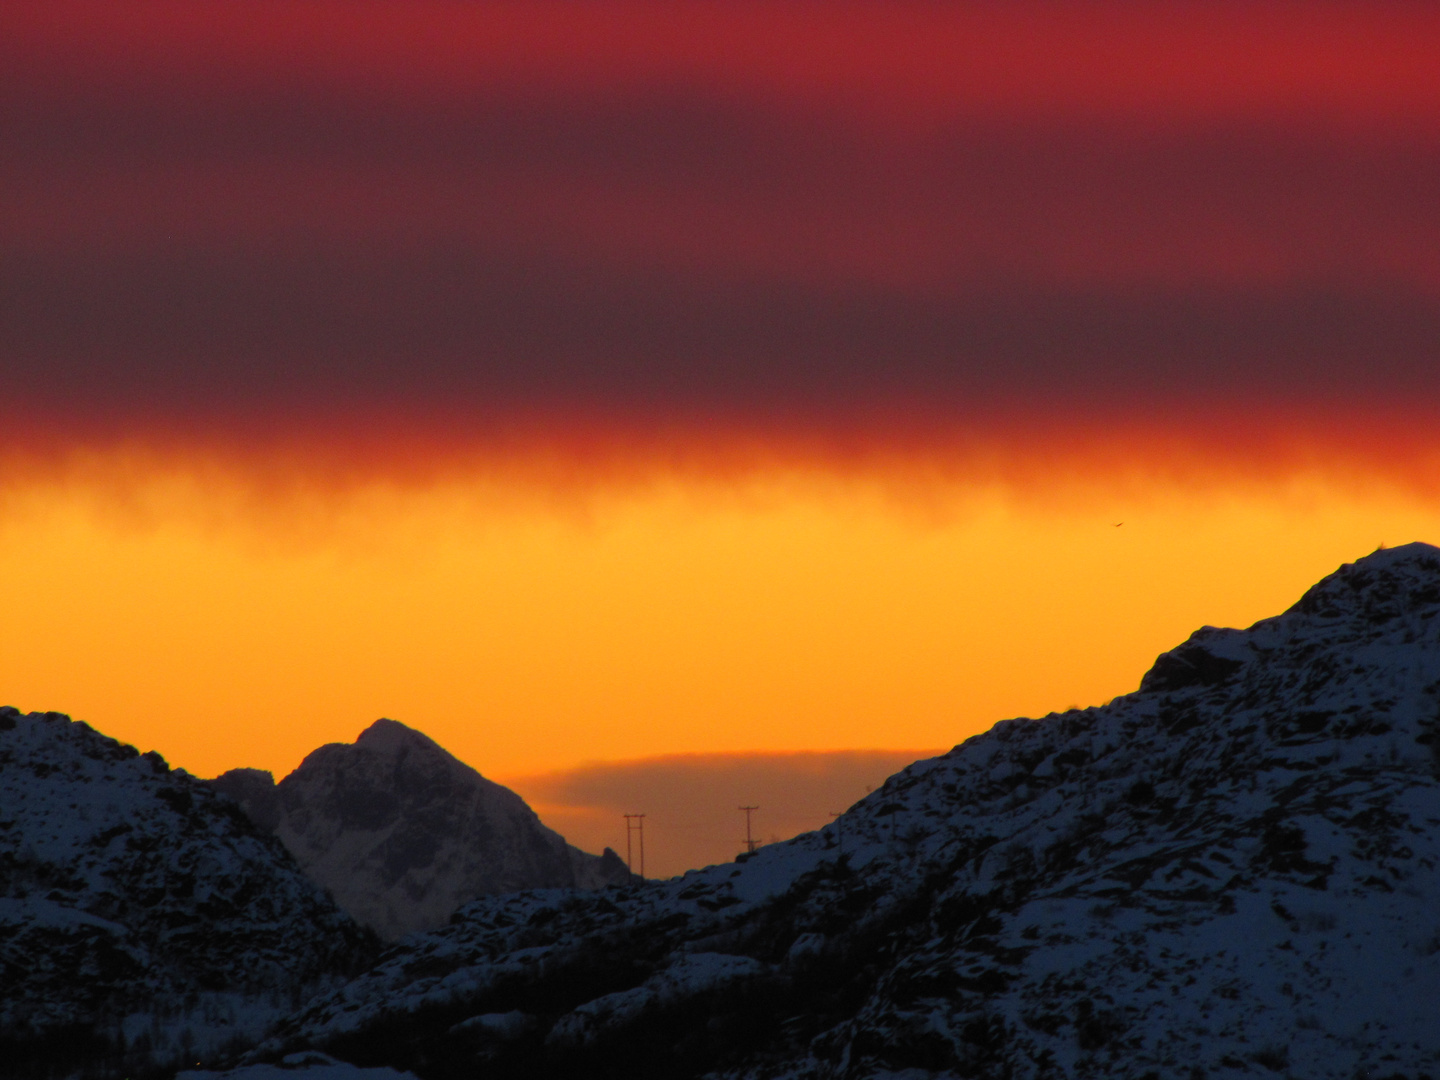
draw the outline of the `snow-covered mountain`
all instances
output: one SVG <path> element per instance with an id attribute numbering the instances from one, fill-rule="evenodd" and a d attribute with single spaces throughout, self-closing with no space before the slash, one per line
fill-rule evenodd
<path id="1" fill-rule="evenodd" d="M 278 841 L 256 829 L 230 802 L 153 753 L 143 754 L 59 713 L 27 714 L 0 707 L 0 1076 L 65 1076 L 81 1064 L 90 1076 L 144 1074 L 153 1067 L 205 1060 L 253 1044 L 269 1023 L 328 982 L 349 974 L 376 954 L 374 936 L 361 929 L 306 877 Z"/>
<path id="2" fill-rule="evenodd" d="M 1243 631 L 1205 628 L 1157 661 L 1138 691 L 1101 707 L 1002 723 L 942 756 L 905 769 L 827 829 L 674 880 L 595 892 L 543 891 L 487 898 L 464 907 L 448 927 L 396 945 L 366 974 L 313 1002 L 259 1051 L 260 1060 L 312 1047 L 354 1062 L 412 1069 L 422 1077 L 937 1077 L 1412 1077 L 1440 1073 L 1440 551 L 1412 545 L 1371 555 L 1319 582 L 1288 612 Z"/>
<path id="3" fill-rule="evenodd" d="M 545 826 L 517 794 L 486 779 L 423 734 L 393 720 L 381 719 L 362 732 L 354 744 L 328 744 L 308 755 L 299 768 L 276 785 L 270 773 L 252 769 L 233 770 L 209 783 L 238 802 L 259 825 L 272 829 L 313 879 L 327 888 L 347 911 L 388 939 L 443 925 L 460 905 L 479 896 L 548 887 L 597 888 L 630 880 L 624 862 L 608 848 L 602 857 L 579 851 Z"/>

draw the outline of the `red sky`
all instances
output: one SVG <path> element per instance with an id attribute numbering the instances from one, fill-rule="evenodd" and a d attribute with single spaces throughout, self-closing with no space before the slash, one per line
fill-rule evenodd
<path id="1" fill-rule="evenodd" d="M 415 426 L 437 411 L 463 430 L 520 414 L 647 426 L 669 421 L 852 431 L 922 408 L 933 429 L 1098 408 L 1117 420 L 1161 409 L 1245 417 L 1260 428 L 1273 408 L 1427 409 L 1436 384 L 1440 78 L 1433 60 L 1440 16 L 1424 5 L 1081 5 L 187 3 L 13 5 L 0 15 L 1 284 L 5 398 L 60 425 L 79 416 L 100 429 L 226 422 L 298 428 L 391 410 Z"/>
<path id="2" fill-rule="evenodd" d="M 185 2 L 0 6 L 0 599 L 42 628 L 0 657 L 0 681 L 24 707 L 68 709 L 203 771 L 250 763 L 285 771 L 320 740 L 348 738 L 383 711 L 429 732 L 484 770 L 520 776 L 657 754 L 948 745 L 1011 710 L 1048 710 L 1129 690 L 1149 659 L 1197 624 L 1271 615 L 1316 576 L 1384 541 L 1434 538 L 1440 444 L 1440 12 L 1424 4 L 1064 4 Z M 245 725 L 259 691 L 285 719 Z M 506 737 L 473 735 L 481 715 Z"/>

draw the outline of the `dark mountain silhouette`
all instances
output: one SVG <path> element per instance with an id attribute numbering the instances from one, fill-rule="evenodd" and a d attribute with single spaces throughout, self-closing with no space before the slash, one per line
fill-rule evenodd
<path id="1" fill-rule="evenodd" d="M 354 744 L 330 744 L 317 749 L 276 786 L 268 771 L 234 769 L 209 783 L 236 800 L 255 822 L 273 831 L 313 879 L 327 888 L 347 911 L 388 939 L 443 925 L 460 905 L 481 896 L 537 888 L 592 888 L 628 882 L 630 875 L 622 860 L 609 849 L 600 857 L 581 852 L 545 826 L 517 794 L 482 777 L 423 734 L 393 720 L 381 719 L 362 732 Z"/>
<path id="2" fill-rule="evenodd" d="M 465 1077 L 989 1078 L 1415 1077 L 1440 1073 L 1440 729 L 1440 550 L 1412 545 L 1376 553 L 1325 578 L 1286 613 L 1243 631 L 1205 628 L 1157 661 L 1138 691 L 1100 707 L 1002 723 L 942 756 L 908 767 L 826 829 L 675 880 L 600 892 L 530 892 L 470 903 L 445 928 L 406 940 L 342 990 L 315 1000 L 257 1053 L 260 1060 L 311 1047 L 357 1063 L 411 1068 L 428 1080 Z"/>
<path id="3" fill-rule="evenodd" d="M 0 711 L 0 1073 L 25 1077 L 158 1075 L 182 1059 L 239 1063 L 232 1080 L 362 1080 L 351 1064 L 412 1070 L 420 1079 L 485 1078 L 982 1078 L 1411 1078 L 1440 1075 L 1440 1068 L 1440 588 L 1440 550 L 1411 544 L 1341 567 L 1284 614 L 1243 631 L 1206 628 L 1158 659 L 1138 690 L 1103 707 L 1002 723 L 942 756 L 908 767 L 825 829 L 677 879 L 596 890 L 544 889 L 487 896 L 464 905 L 443 928 L 401 940 L 346 982 L 336 974 L 367 956 L 365 936 L 300 871 L 282 846 L 200 782 L 60 716 Z M 390 864 L 396 884 L 453 858 L 447 847 L 385 862 L 432 795 L 444 820 L 491 820 L 493 794 L 419 733 L 382 721 L 353 746 L 323 747 L 298 770 L 297 801 L 252 773 L 228 781 L 252 809 L 319 851 L 342 851 L 362 878 Z M 473 792 L 472 818 L 454 816 L 457 790 Z"/>

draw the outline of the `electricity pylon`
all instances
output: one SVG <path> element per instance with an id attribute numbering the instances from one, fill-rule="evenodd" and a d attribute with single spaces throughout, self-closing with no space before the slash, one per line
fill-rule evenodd
<path id="1" fill-rule="evenodd" d="M 759 809 L 759 806 L 741 806 L 738 809 L 746 813 L 746 852 L 752 854 L 759 845 L 758 841 L 754 840 L 752 835 L 751 820 L 752 812 Z"/>
<path id="2" fill-rule="evenodd" d="M 638 842 L 640 865 L 639 876 L 643 878 L 645 874 L 644 829 L 644 820 L 646 815 L 642 813 L 623 814 L 626 820 L 627 836 L 626 847 L 627 851 L 626 858 L 627 868 L 634 874 L 632 858 L 632 833 L 638 833 Z"/>

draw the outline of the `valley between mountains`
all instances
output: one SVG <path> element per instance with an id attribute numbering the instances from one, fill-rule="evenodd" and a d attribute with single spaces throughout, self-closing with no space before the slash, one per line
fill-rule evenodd
<path id="1" fill-rule="evenodd" d="M 509 794 L 403 725 L 381 720 L 352 744 L 321 748 L 281 784 L 247 770 L 204 783 L 58 714 L 0 713 L 0 1060 L 16 1078 L 223 1075 L 251 1080 L 645 1077 L 814 1080 L 822 1078 L 1412 1078 L 1440 1074 L 1440 549 L 1418 544 L 1376 552 L 1318 582 L 1289 611 L 1242 631 L 1205 627 L 1158 659 L 1137 690 L 1099 707 L 1001 723 L 941 756 L 907 767 L 825 829 L 666 882 L 632 879 L 617 858 L 576 852 Z"/>

